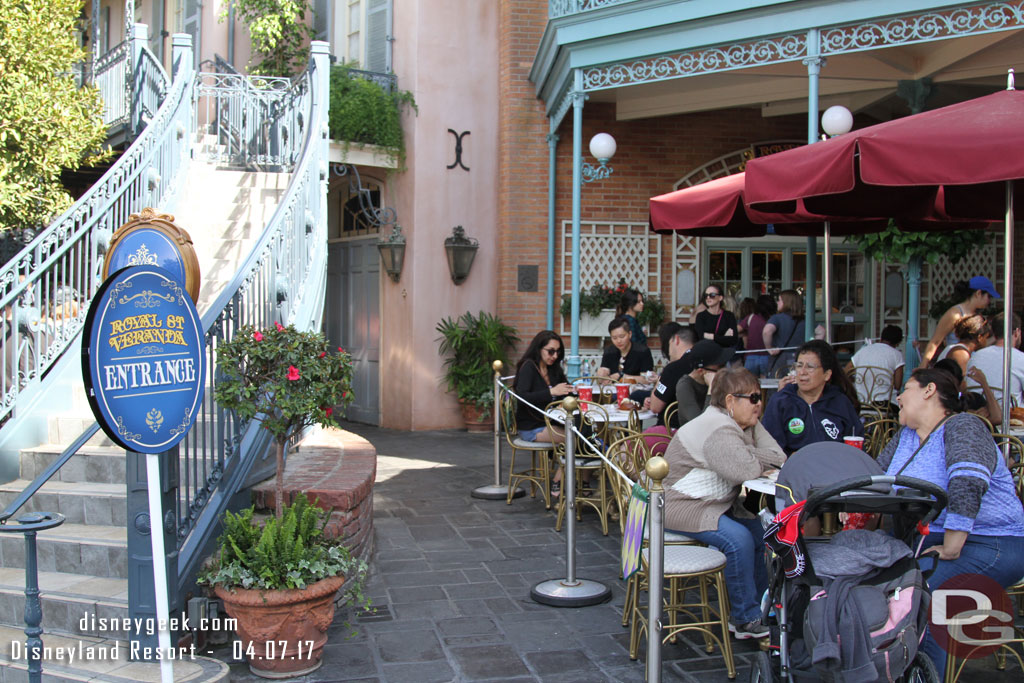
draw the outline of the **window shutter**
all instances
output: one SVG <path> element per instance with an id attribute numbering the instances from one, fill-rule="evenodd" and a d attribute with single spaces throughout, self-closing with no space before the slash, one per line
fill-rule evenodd
<path id="1" fill-rule="evenodd" d="M 365 42 L 366 56 L 363 68 L 368 71 L 383 72 L 389 72 L 391 69 L 388 39 L 390 33 L 392 4 L 392 0 L 369 0 L 367 7 L 366 24 L 366 38 Z"/>

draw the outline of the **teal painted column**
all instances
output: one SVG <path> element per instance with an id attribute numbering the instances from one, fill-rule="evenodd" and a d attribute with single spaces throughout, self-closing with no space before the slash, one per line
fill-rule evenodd
<path id="1" fill-rule="evenodd" d="M 558 135 L 553 130 L 547 136 L 549 155 L 548 211 L 547 282 L 546 323 L 546 329 L 554 330 L 555 292 L 555 251 L 556 229 L 556 168 Z"/>
<path id="2" fill-rule="evenodd" d="M 567 374 L 570 381 L 579 377 L 580 359 L 579 355 L 580 269 L 580 235 L 582 176 L 582 119 L 583 107 L 586 97 L 582 88 L 582 72 L 577 68 L 574 72 L 573 111 L 572 228 L 571 243 L 571 340 L 567 366 Z"/>
<path id="3" fill-rule="evenodd" d="M 914 340 L 918 339 L 919 335 L 920 303 L 920 291 L 922 260 L 921 256 L 913 256 L 908 263 L 907 277 L 908 287 L 908 313 L 907 336 L 905 347 L 905 366 L 904 381 L 909 378 L 910 371 L 918 366 L 919 356 L 913 345 Z"/>
<path id="4" fill-rule="evenodd" d="M 808 30 L 807 41 L 808 57 L 803 60 L 808 72 L 808 144 L 813 144 L 818 140 L 819 96 L 819 78 L 820 70 L 827 60 L 820 56 L 820 42 L 818 28 Z M 810 235 L 806 242 L 806 257 L 805 318 L 805 340 L 812 339 L 814 334 L 816 306 L 815 300 L 817 272 L 816 253 L 816 238 Z"/>

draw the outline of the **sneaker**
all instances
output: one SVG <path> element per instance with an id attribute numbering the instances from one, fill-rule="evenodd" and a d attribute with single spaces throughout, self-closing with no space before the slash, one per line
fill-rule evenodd
<path id="1" fill-rule="evenodd" d="M 740 624 L 729 623 L 729 629 L 736 639 L 740 640 L 765 638 L 769 636 L 769 628 L 762 623 L 760 618 L 752 621 Z"/>
<path id="2" fill-rule="evenodd" d="M 550 494 L 552 498 L 558 498 L 561 493 L 561 482 L 552 482 L 551 485 Z"/>

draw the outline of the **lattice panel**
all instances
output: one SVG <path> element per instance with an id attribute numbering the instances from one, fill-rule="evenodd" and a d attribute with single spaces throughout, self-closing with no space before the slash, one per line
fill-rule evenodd
<path id="1" fill-rule="evenodd" d="M 687 320 L 696 303 L 692 298 L 686 301 L 680 300 L 679 283 L 679 276 L 682 271 L 692 271 L 695 287 L 701 283 L 700 260 L 700 238 L 689 236 L 677 232 L 673 234 L 672 246 L 673 252 L 672 267 L 672 319 L 679 321 Z"/>
<path id="2" fill-rule="evenodd" d="M 936 322 L 930 319 L 927 312 L 935 299 L 948 296 L 957 281 L 967 280 L 976 275 L 983 275 L 995 282 L 997 291 L 1002 290 L 1002 259 L 996 247 L 996 239 L 990 238 L 989 244 L 974 250 L 966 257 L 954 265 L 942 256 L 934 265 L 925 264 L 922 270 L 921 305 L 922 320 L 921 331 L 927 330 L 930 335 Z"/>
<path id="3" fill-rule="evenodd" d="M 661 294 L 661 236 L 650 232 L 647 223 L 580 223 L 580 287 L 585 290 L 595 285 L 616 285 L 622 277 L 631 286 L 641 289 L 646 293 Z M 561 245 L 561 260 L 562 294 L 571 294 L 572 262 L 572 226 L 570 221 L 564 221 L 562 226 Z"/>

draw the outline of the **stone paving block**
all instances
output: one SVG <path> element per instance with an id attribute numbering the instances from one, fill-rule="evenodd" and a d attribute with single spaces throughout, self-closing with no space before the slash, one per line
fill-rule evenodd
<path id="1" fill-rule="evenodd" d="M 451 648 L 451 655 L 462 675 L 460 680 L 478 680 L 492 678 L 506 678 L 514 676 L 527 676 L 530 672 L 516 651 L 512 647 L 501 645 L 458 648 Z"/>
<path id="2" fill-rule="evenodd" d="M 443 571 L 425 571 L 390 574 L 384 578 L 389 587 L 397 587 L 420 586 L 454 584 L 467 582 L 461 572 L 454 570 L 447 570 Z"/>
<path id="3" fill-rule="evenodd" d="M 430 662 L 419 664 L 384 664 L 383 669 L 383 675 L 382 680 L 388 683 L 445 683 L 457 680 L 450 666 L 445 662 Z"/>
<path id="4" fill-rule="evenodd" d="M 377 664 L 372 650 L 362 643 L 346 642 L 340 638 L 334 637 L 324 647 L 324 659 L 325 665 L 321 669 L 322 675 L 343 674 L 345 679 L 361 676 L 374 676 L 377 672 Z"/>
<path id="5" fill-rule="evenodd" d="M 488 598 L 503 597 L 506 595 L 505 590 L 500 584 L 493 583 L 474 583 L 450 585 L 444 587 L 447 596 L 453 600 L 457 600 L 471 598 Z"/>
<path id="6" fill-rule="evenodd" d="M 402 620 L 409 619 L 424 619 L 435 620 L 441 618 L 449 618 L 461 615 L 452 603 L 446 600 L 436 600 L 397 604 L 392 605 L 396 619 Z"/>
<path id="7" fill-rule="evenodd" d="M 402 603 L 431 600 L 444 600 L 448 597 L 444 589 L 439 586 L 416 586 L 418 587 L 392 588 L 388 591 L 391 603 Z"/>
<path id="8" fill-rule="evenodd" d="M 378 634 L 376 638 L 376 644 L 382 661 L 386 663 L 411 662 L 427 662 L 445 659 L 444 651 L 435 632 L 431 629 L 418 630 Z"/>
<path id="9" fill-rule="evenodd" d="M 437 624 L 438 629 L 442 635 L 449 636 L 459 636 L 485 634 L 499 633 L 500 631 L 494 619 L 487 617 L 463 617 L 459 618 L 439 620 Z"/>

